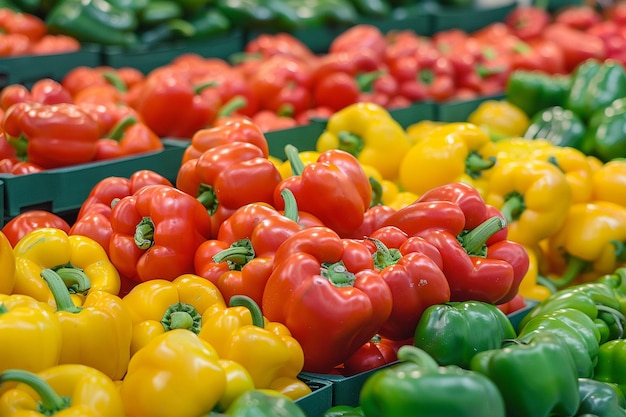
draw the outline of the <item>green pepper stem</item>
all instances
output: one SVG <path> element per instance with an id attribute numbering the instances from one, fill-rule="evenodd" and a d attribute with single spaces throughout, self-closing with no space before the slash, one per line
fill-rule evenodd
<path id="1" fill-rule="evenodd" d="M 86 294 L 91 288 L 91 282 L 89 278 L 82 269 L 76 267 L 70 264 L 66 264 L 58 267 L 52 268 L 61 278 L 71 294 Z"/>
<path id="2" fill-rule="evenodd" d="M 378 270 L 382 270 L 389 266 L 397 264 L 398 260 L 403 256 L 398 249 L 389 249 L 383 242 L 375 238 L 367 237 L 365 238 L 373 242 L 376 248 L 376 252 L 372 256 L 374 263 L 374 267 Z"/>
<path id="3" fill-rule="evenodd" d="M 225 249 L 214 255 L 212 259 L 216 263 L 227 262 L 230 270 L 240 270 L 249 262 L 254 259 L 256 255 L 251 242 L 249 239 L 242 239 L 232 244 L 228 249 Z"/>
<path id="4" fill-rule="evenodd" d="M 280 194 L 284 202 L 284 217 L 285 217 L 297 223 L 299 222 L 299 214 L 297 202 L 293 193 L 289 188 L 282 189 Z"/>
<path id="5" fill-rule="evenodd" d="M 253 325 L 257 327 L 264 328 L 264 318 L 261 309 L 257 303 L 251 298 L 247 296 L 243 295 L 235 295 L 230 298 L 229 303 L 229 307 L 235 307 L 242 306 L 246 308 L 250 311 Z"/>
<path id="6" fill-rule="evenodd" d="M 537 275 L 537 284 L 546 287 L 552 294 L 558 291 L 558 288 L 554 285 L 550 279 L 543 275 Z"/>
<path id="7" fill-rule="evenodd" d="M 132 126 L 138 122 L 137 118 L 133 115 L 129 115 L 122 119 L 117 123 L 106 136 L 107 138 L 112 139 L 118 142 L 122 139 L 126 130 L 131 126 Z"/>
<path id="8" fill-rule="evenodd" d="M 75 305 L 72 300 L 68 289 L 62 279 L 57 272 L 52 269 L 48 268 L 42 270 L 40 274 L 41 276 L 47 284 L 54 298 L 57 310 L 58 311 L 64 311 L 74 313 L 81 312 L 82 308 Z"/>
<path id="9" fill-rule="evenodd" d="M 512 192 L 505 197 L 503 206 L 500 209 L 501 214 L 502 214 L 508 223 L 512 223 L 518 219 L 526 209 L 526 206 L 523 195 L 517 192 Z"/>
<path id="10" fill-rule="evenodd" d="M 295 113 L 295 109 L 293 105 L 289 103 L 283 103 L 278 109 L 275 114 L 279 117 L 293 117 Z"/>
<path id="11" fill-rule="evenodd" d="M 136 227 L 134 237 L 134 241 L 136 245 L 139 249 L 146 250 L 154 245 L 154 231 L 155 227 L 153 222 L 150 217 L 144 217 L 139 223 Z"/>
<path id="12" fill-rule="evenodd" d="M 330 281 L 330 283 L 336 287 L 349 287 L 354 285 L 356 278 L 354 274 L 348 271 L 343 261 L 341 261 L 334 263 L 322 263 L 320 275 Z"/>
<path id="13" fill-rule="evenodd" d="M 8 312 L 8 310 L 5 304 L 3 303 L 1 303 L 0 306 L 0 315 L 4 314 Z"/>
<path id="14" fill-rule="evenodd" d="M 506 222 L 500 216 L 493 216 L 485 221 L 475 228 L 470 231 L 462 233 L 456 238 L 470 256 L 486 256 L 487 253 L 486 242 L 489 238 L 506 227 Z"/>
<path id="15" fill-rule="evenodd" d="M 212 80 L 196 85 L 193 88 L 195 96 L 196 95 L 200 94 L 203 90 L 210 87 L 214 87 L 218 86 L 217 82 L 216 82 Z"/>
<path id="16" fill-rule="evenodd" d="M 200 184 L 198 191 L 198 194 L 196 198 L 207 210 L 210 215 L 214 215 L 217 210 L 219 203 L 216 195 L 215 190 L 212 186 L 205 184 Z"/>
<path id="17" fill-rule="evenodd" d="M 41 399 L 40 408 L 39 412 L 43 415 L 50 416 L 70 407 L 71 403 L 70 398 L 58 395 L 50 385 L 38 375 L 29 371 L 18 369 L 8 369 L 0 374 L 0 386 L 6 382 L 13 382 L 24 383 L 34 390 Z"/>
<path id="18" fill-rule="evenodd" d="M 342 150 L 351 154 L 356 157 L 361 153 L 364 147 L 364 142 L 362 138 L 358 135 L 352 132 L 346 131 L 340 131 L 337 135 L 339 140 L 338 149 Z"/>
<path id="19" fill-rule="evenodd" d="M 290 144 L 287 144 L 284 149 L 285 154 L 290 164 L 291 169 L 293 176 L 300 176 L 302 173 L 305 166 L 301 158 L 300 158 L 298 149 L 294 146 Z"/>
<path id="20" fill-rule="evenodd" d="M 468 154 L 465 163 L 465 173 L 474 179 L 481 177 L 483 171 L 491 168 L 495 165 L 496 161 L 496 157 L 490 157 L 484 160 L 481 155 L 474 151 L 473 151 Z"/>
<path id="21" fill-rule="evenodd" d="M 127 86 L 119 75 L 114 71 L 106 71 L 102 73 L 102 77 L 111 85 L 117 90 L 122 93 L 127 92 Z"/>
<path id="22" fill-rule="evenodd" d="M 626 318 L 622 312 L 616 309 L 603 305 L 596 305 L 598 312 L 603 312 L 607 313 L 612 316 L 615 320 L 615 324 L 618 329 L 618 337 L 619 339 L 623 338 L 624 334 L 624 328 L 622 324 L 626 322 Z"/>
<path id="23" fill-rule="evenodd" d="M 233 114 L 241 108 L 245 107 L 248 103 L 247 99 L 241 95 L 237 95 L 233 97 L 223 105 L 220 108 L 217 115 L 217 118 L 227 117 Z"/>
<path id="24" fill-rule="evenodd" d="M 615 257 L 618 262 L 625 262 L 626 260 L 626 244 L 623 242 L 616 240 L 612 240 L 609 242 L 615 246 L 614 254 L 615 252 Z"/>
<path id="25" fill-rule="evenodd" d="M 382 202 L 382 198 L 383 192 L 382 186 L 379 181 L 372 177 L 369 177 L 369 182 L 372 189 L 372 199 L 370 205 L 370 207 L 372 207 L 383 204 Z"/>
<path id="26" fill-rule="evenodd" d="M 177 329 L 186 329 L 191 331 L 196 334 L 199 334 L 202 326 L 202 317 L 195 307 L 187 303 L 179 302 L 168 307 L 161 320 L 161 323 L 166 331 Z"/>
<path id="27" fill-rule="evenodd" d="M 421 349 L 416 346 L 410 345 L 404 345 L 399 348 L 397 353 L 397 357 L 399 361 L 404 362 L 411 362 L 417 365 L 429 373 L 437 372 L 439 368 L 439 364 L 425 351 Z"/>
<path id="28" fill-rule="evenodd" d="M 570 284 L 590 263 L 580 258 L 569 255 L 566 269 L 562 275 L 558 278 L 554 278 L 546 277 L 552 284 L 558 288 L 562 288 Z"/>

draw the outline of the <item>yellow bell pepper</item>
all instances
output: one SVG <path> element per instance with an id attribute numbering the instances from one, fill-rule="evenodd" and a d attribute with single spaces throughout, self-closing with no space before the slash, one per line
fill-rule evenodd
<path id="1" fill-rule="evenodd" d="M 90 291 L 101 290 L 115 295 L 119 293 L 121 283 L 119 273 L 100 244 L 90 238 L 79 235 L 73 235 L 69 236 L 62 230 L 54 228 L 39 228 L 30 232 L 20 239 L 13 249 L 16 265 L 16 280 L 13 292 L 28 295 L 40 301 L 49 302 L 54 302 L 50 289 L 41 276 L 41 271 L 48 268 L 55 269 L 63 279 L 73 296 L 73 302 L 78 305 L 82 304 L 85 295 Z"/>
<path id="2" fill-rule="evenodd" d="M 495 142 L 496 152 L 497 150 L 496 158 L 497 160 L 496 165 L 501 165 L 511 161 L 516 161 L 525 160 L 531 158 L 532 160 L 532 155 L 539 150 L 549 149 L 555 146 L 553 144 L 544 139 L 531 139 L 519 137 L 512 137 Z"/>
<path id="3" fill-rule="evenodd" d="M 626 207 L 626 160 L 617 159 L 606 163 L 592 174 L 592 199 L 595 201 L 609 201 L 620 205 Z"/>
<path id="4" fill-rule="evenodd" d="M 572 191 L 572 203 L 577 203 L 588 202 L 592 197 L 593 182 L 592 181 L 592 171 L 586 155 L 581 151 L 575 148 L 567 147 L 554 146 L 549 148 L 542 148 L 535 151 L 533 155 L 536 159 L 550 162 L 559 168 L 565 175 L 567 181 Z"/>
<path id="5" fill-rule="evenodd" d="M 538 255 L 535 248 L 533 249 L 526 247 L 529 259 L 529 267 L 527 272 L 520 284 L 518 291 L 518 293 L 525 298 L 539 301 L 543 301 L 551 295 L 552 291 L 547 287 L 539 283 L 539 264 Z"/>
<path id="6" fill-rule="evenodd" d="M 76 306 L 73 302 L 66 285 L 57 272 L 51 269 L 44 269 L 41 273 L 43 278 L 48 285 L 53 295 L 56 306 L 56 315 L 61 325 L 62 343 L 59 364 L 68 364 L 75 363 L 90 366 L 99 370 L 114 380 L 121 379 L 126 372 L 130 356 L 130 347 L 132 331 L 131 318 L 120 297 L 104 291 L 90 291 L 84 300 L 82 306 Z"/>
<path id="7" fill-rule="evenodd" d="M 13 292 L 15 281 L 15 258 L 12 246 L 10 242 L 4 233 L 0 232 L 0 269 L 1 273 L 0 282 L 0 294 L 10 294 Z"/>
<path id="8" fill-rule="evenodd" d="M 175 329 L 155 337 L 132 357 L 128 367 L 128 371 L 119 389 L 127 417 L 198 417 L 213 410 L 226 391 L 226 377 L 224 368 L 219 363 L 219 356 L 213 347 L 189 330 L 183 329 Z"/>
<path id="9" fill-rule="evenodd" d="M 508 137 L 518 137 L 523 135 L 526 131 L 530 123 L 529 117 L 523 110 L 511 103 L 505 100 L 486 100 L 479 104 L 477 108 L 469 115 L 467 121 L 480 127 L 486 130 L 492 139 L 496 141 Z"/>
<path id="10" fill-rule="evenodd" d="M 384 203 L 388 206 L 396 210 L 403 208 L 415 202 L 419 197 L 417 194 L 407 191 L 398 191 L 394 198 Z"/>
<path id="11" fill-rule="evenodd" d="M 61 325 L 54 313 L 54 308 L 47 304 L 25 295 L 10 295 L 0 294 L 0 346 L 0 372 L 13 368 L 22 369 L 33 372 L 38 372 L 57 364 L 60 356 L 62 339 Z"/>
<path id="12" fill-rule="evenodd" d="M 604 166 L 604 162 L 602 161 L 596 157 L 588 154 L 587 158 L 589 165 L 591 169 L 592 173 L 594 173 Z"/>
<path id="13" fill-rule="evenodd" d="M 406 128 L 406 132 L 410 143 L 413 145 L 419 142 L 429 134 L 432 130 L 445 124 L 444 122 L 435 121 L 429 120 L 423 120 L 410 125 Z"/>
<path id="14" fill-rule="evenodd" d="M 508 239 L 531 247 L 558 231 L 564 222 L 572 200 L 572 192 L 564 173 L 552 163 L 546 161 L 532 160 L 513 161 L 497 166 L 490 176 L 489 191 L 485 197 L 485 201 L 501 211 L 508 223 Z"/>
<path id="15" fill-rule="evenodd" d="M 216 408 L 218 411 L 222 411 L 228 408 L 235 399 L 245 392 L 255 389 L 254 382 L 250 374 L 245 367 L 238 362 L 226 359 L 219 359 L 219 364 L 225 372 L 226 380 L 226 385 L 225 390 L 218 402 Z"/>
<path id="16" fill-rule="evenodd" d="M 496 161 L 496 147 L 485 131 L 473 124 L 467 123 L 448 123 L 431 131 L 425 138 L 410 148 L 400 163 L 399 180 L 401 188 L 419 195 L 438 186 L 454 182 L 462 182 L 472 185 L 483 176 L 483 173 L 493 167 Z"/>
<path id="17" fill-rule="evenodd" d="M 261 389 L 274 389 L 289 396 L 294 400 L 311 392 L 310 388 L 296 377 L 301 372 L 304 362 L 304 356 L 301 346 L 291 335 L 288 329 L 280 323 L 270 322 L 263 316 L 259 307 L 253 300 L 246 296 L 235 296 L 230 299 L 229 307 L 225 309 L 212 309 L 203 315 L 203 325 L 199 336 L 214 347 L 220 358 L 232 360 L 240 363 L 246 368 L 252 377 L 255 387 Z M 285 384 L 285 378 L 291 379 L 291 383 Z M 280 390 L 289 387 L 287 394 Z M 281 385 L 275 388 L 276 384 Z"/>
<path id="18" fill-rule="evenodd" d="M 171 281 L 159 279 L 146 281 L 135 286 L 122 300 L 130 315 L 133 326 L 131 346 L 131 356 L 156 336 L 176 328 L 185 328 L 199 335 L 202 324 L 202 315 L 209 308 L 226 309 L 224 298 L 218 288 L 210 281 L 194 274 L 184 274 Z"/>
<path id="19" fill-rule="evenodd" d="M 587 281 L 589 276 L 596 277 L 612 272 L 620 266 L 624 265 L 626 258 L 626 207 L 610 202 L 599 201 L 588 203 L 580 203 L 572 205 L 565 217 L 564 223 L 560 230 L 548 239 L 546 255 L 552 272 L 560 277 L 552 280 L 557 287 L 567 286 L 580 276 L 583 272 L 587 273 Z"/>
<path id="20" fill-rule="evenodd" d="M 298 153 L 300 159 L 305 166 L 317 161 L 317 160 L 321 152 L 313 151 L 302 151 Z M 278 165 L 278 170 L 282 178 L 285 179 L 293 175 L 291 164 L 289 160 L 287 160 Z"/>
<path id="21" fill-rule="evenodd" d="M 52 367 L 37 373 L 16 369 L 4 371 L 0 376 L 0 382 L 18 382 L 19 384 L 3 393 L 0 397 L 0 417 L 15 417 L 19 416 L 30 417 L 42 416 L 85 417 L 121 417 L 125 415 L 120 395 L 115 383 L 103 373 L 93 368 L 78 364 L 67 364 Z"/>
<path id="22" fill-rule="evenodd" d="M 398 175 L 398 167 L 403 157 L 410 147 L 410 143 L 405 130 L 391 115 L 388 110 L 374 103 L 358 102 L 342 109 L 332 115 L 329 119 L 325 130 L 317 140 L 316 151 L 321 152 L 333 149 L 340 149 L 348 152 L 355 156 L 361 163 L 373 166 L 380 172 L 384 179 L 395 180 Z"/>

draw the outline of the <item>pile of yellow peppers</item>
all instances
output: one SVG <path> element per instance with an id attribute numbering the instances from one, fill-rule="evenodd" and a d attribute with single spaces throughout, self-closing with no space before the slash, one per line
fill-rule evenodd
<path id="1" fill-rule="evenodd" d="M 556 146 L 546 140 L 522 138 L 530 121 L 523 111 L 504 100 L 491 100 L 481 103 L 465 122 L 445 123 L 426 120 L 402 128 L 387 111 L 371 103 L 360 103 L 347 107 L 330 117 L 326 130 L 317 141 L 317 152 L 335 148 L 353 152 L 371 178 L 382 185 L 382 203 L 397 209 L 413 201 L 429 189 L 451 182 L 462 182 L 471 185 L 479 191 L 487 203 L 499 209 L 507 217 L 509 239 L 523 244 L 530 254 L 531 267 L 519 290 L 522 296 L 538 300 L 546 299 L 555 289 L 590 280 L 611 272 L 626 262 L 626 161 L 616 160 L 605 163 L 576 149 Z M 309 161 L 315 157 L 314 153 L 308 152 Z"/>
<path id="2" fill-rule="evenodd" d="M 215 411 L 224 411 L 240 394 L 259 389 L 294 400 L 311 392 L 311 388 L 298 378 L 304 361 L 302 348 L 283 324 L 268 322 L 255 302 L 246 297 L 233 297 L 227 305 L 218 288 L 208 280 L 192 274 L 185 274 L 173 280 L 151 280 L 139 284 L 123 297 L 119 295 L 121 283 L 119 274 L 100 245 L 87 237 L 68 234 L 57 228 L 40 228 L 27 233 L 13 248 L 4 234 L 0 233 L 0 267 L 3 273 L 0 283 L 0 385 L 0 416 L 31 415 L 50 415 L 63 411 L 61 415 L 123 417 L 197 417 Z"/>

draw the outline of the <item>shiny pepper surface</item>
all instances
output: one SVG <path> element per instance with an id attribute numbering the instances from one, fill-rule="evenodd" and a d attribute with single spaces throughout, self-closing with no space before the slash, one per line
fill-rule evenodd
<path id="1" fill-rule="evenodd" d="M 11 294 L 14 288 L 15 282 L 15 257 L 10 240 L 8 238 L 4 233 L 0 232 L 0 271 L 2 271 L 2 277 L 0 280 L 0 294 Z"/>

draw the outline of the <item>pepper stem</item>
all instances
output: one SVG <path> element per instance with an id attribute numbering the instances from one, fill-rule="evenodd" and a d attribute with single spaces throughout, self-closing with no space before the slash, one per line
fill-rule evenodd
<path id="1" fill-rule="evenodd" d="M 290 144 L 287 144 L 284 149 L 287 158 L 290 164 L 291 169 L 293 176 L 300 176 L 302 173 L 305 166 L 301 158 L 300 158 L 298 149 L 294 146 Z"/>
<path id="2" fill-rule="evenodd" d="M 106 71 L 102 73 L 102 77 L 111 85 L 118 91 L 123 93 L 128 91 L 127 87 L 125 83 L 121 77 L 114 71 Z"/>
<path id="3" fill-rule="evenodd" d="M 416 346 L 410 345 L 403 345 L 398 349 L 397 356 L 398 360 L 402 362 L 411 362 L 430 373 L 434 373 L 439 369 L 439 365 L 428 353 L 421 349 Z"/>
<path id="4" fill-rule="evenodd" d="M 154 245 L 154 223 L 150 217 L 144 217 L 139 223 L 136 227 L 134 238 L 135 243 L 138 248 L 144 250 L 148 249 Z"/>
<path id="5" fill-rule="evenodd" d="M 365 238 L 373 242 L 376 248 L 376 252 L 372 256 L 374 261 L 374 265 L 377 270 L 382 270 L 387 267 L 393 265 L 397 264 L 402 255 L 398 249 L 389 249 L 383 242 L 375 238 L 367 237 Z"/>
<path id="6" fill-rule="evenodd" d="M 564 273 L 558 278 L 548 277 L 549 281 L 558 288 L 564 287 L 570 284 L 590 263 L 580 258 L 569 255 L 566 269 Z"/>
<path id="7" fill-rule="evenodd" d="M 52 269 L 48 268 L 42 270 L 40 274 L 41 276 L 47 284 L 54 298 L 57 310 L 58 311 L 64 311 L 72 313 L 78 313 L 83 309 L 75 305 L 70 297 L 70 293 L 63 280 L 57 272 Z"/>
<path id="8" fill-rule="evenodd" d="M 372 207 L 383 204 L 382 199 L 383 191 L 382 186 L 379 181 L 372 177 L 369 177 L 369 182 L 372 189 L 372 199 L 370 205 L 370 207 Z"/>
<path id="9" fill-rule="evenodd" d="M 18 369 L 8 369 L 0 374 L 0 386 L 6 382 L 13 382 L 24 383 L 34 390 L 41 399 L 38 410 L 41 415 L 50 416 L 70 407 L 72 399 L 58 395 L 50 385 L 38 375 L 29 371 Z"/>
<path id="10" fill-rule="evenodd" d="M 196 334 L 199 334 L 202 326 L 202 317 L 195 307 L 187 303 L 179 302 L 168 307 L 168 308 L 160 321 L 166 331 L 177 329 L 186 329 L 191 331 Z"/>
<path id="11" fill-rule="evenodd" d="M 83 270 L 68 263 L 57 267 L 52 268 L 61 278 L 71 294 L 86 294 L 91 288 L 91 283 L 89 277 L 85 274 Z"/>
<path id="12" fill-rule="evenodd" d="M 3 303 L 1 304 L 0 305 L 0 315 L 4 314 L 8 312 L 8 310 L 5 304 Z"/>
<path id="13" fill-rule="evenodd" d="M 220 108 L 217 115 L 217 118 L 227 117 L 233 114 L 241 108 L 245 107 L 248 103 L 247 99 L 243 95 L 238 95 L 233 97 L 223 105 Z"/>
<path id="14" fill-rule="evenodd" d="M 348 271 L 343 261 L 341 261 L 334 263 L 322 263 L 322 266 L 320 274 L 323 277 L 327 279 L 336 287 L 346 287 L 353 286 L 355 282 L 356 278 L 354 274 Z"/>
<path id="15" fill-rule="evenodd" d="M 517 220 L 522 214 L 525 210 L 526 206 L 523 195 L 515 191 L 505 196 L 504 203 L 500 210 L 501 213 L 509 224 Z"/>
<path id="16" fill-rule="evenodd" d="M 196 95 L 200 94 L 204 89 L 211 87 L 217 87 L 218 83 L 214 81 L 207 81 L 197 85 L 196 84 L 193 88 L 195 96 Z"/>
<path id="17" fill-rule="evenodd" d="M 457 238 L 458 241 L 469 255 L 476 256 L 486 257 L 487 251 L 486 241 L 492 236 L 506 227 L 506 222 L 500 216 L 493 216 L 483 222 L 478 226 L 470 231 L 463 231 Z"/>
<path id="18" fill-rule="evenodd" d="M 200 184 L 198 191 L 198 194 L 196 198 L 207 210 L 210 215 L 214 215 L 217 210 L 219 203 L 214 189 L 212 186 L 205 184 Z"/>
<path id="19" fill-rule="evenodd" d="M 616 240 L 612 240 L 609 242 L 615 246 L 614 254 L 615 253 L 616 260 L 620 262 L 626 262 L 626 244 L 623 242 Z"/>
<path id="20" fill-rule="evenodd" d="M 465 163 L 465 173 L 474 179 L 481 178 L 482 172 L 493 167 L 496 162 L 496 157 L 490 157 L 484 160 L 479 153 L 473 151 L 468 154 Z"/>
<path id="21" fill-rule="evenodd" d="M 615 324 L 618 329 L 618 334 L 617 338 L 619 339 L 623 338 L 624 334 L 624 330 L 623 323 L 626 322 L 626 318 L 622 312 L 616 309 L 607 306 L 601 305 L 597 305 L 597 309 L 599 313 L 605 313 L 611 316 L 615 320 Z"/>
<path id="22" fill-rule="evenodd" d="M 254 259 L 256 255 L 250 240 L 246 238 L 233 243 L 230 247 L 219 252 L 213 256 L 214 263 L 227 262 L 230 270 L 235 270 L 239 271 L 249 262 Z"/>
<path id="23" fill-rule="evenodd" d="M 106 137 L 114 140 L 118 142 L 122 139 L 126 130 L 131 126 L 132 126 L 138 122 L 137 118 L 133 115 L 129 115 L 121 120 L 116 123 L 116 124 L 107 135 Z"/>
<path id="24" fill-rule="evenodd" d="M 340 131 L 337 135 L 339 140 L 338 149 L 342 150 L 351 154 L 356 157 L 361 153 L 364 147 L 364 142 L 362 138 L 358 135 L 352 132 L 346 131 Z"/>
<path id="25" fill-rule="evenodd" d="M 264 328 L 264 318 L 261 309 L 257 303 L 251 298 L 247 296 L 243 295 L 235 295 L 230 298 L 229 303 L 229 307 L 235 307 L 242 306 L 246 308 L 250 311 L 252 319 L 252 324 L 257 327 Z"/>
<path id="26" fill-rule="evenodd" d="M 290 189 L 284 188 L 281 192 L 281 196 L 284 202 L 284 216 L 289 219 L 297 223 L 299 222 L 299 213 L 298 209 L 297 202 L 293 193 Z"/>

